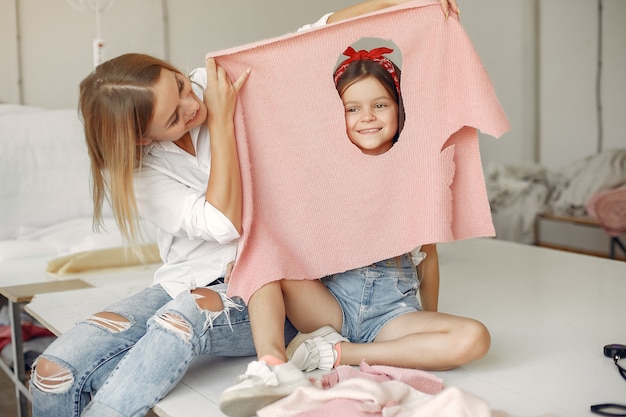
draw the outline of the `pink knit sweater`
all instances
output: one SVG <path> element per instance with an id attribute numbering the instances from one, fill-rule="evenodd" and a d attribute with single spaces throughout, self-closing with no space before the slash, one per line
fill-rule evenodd
<path id="1" fill-rule="evenodd" d="M 444 242 L 494 234 L 483 177 L 476 129 L 496 137 L 508 130 L 509 125 L 488 76 L 457 18 L 443 19 L 438 0 L 417 0 L 399 6 L 318 28 L 212 54 L 232 77 L 238 77 L 248 65 L 253 70 L 240 95 L 235 118 L 244 192 L 243 233 L 229 288 L 230 295 L 239 295 L 246 301 L 262 285 L 278 279 L 313 279 L 362 266 L 407 252 L 421 244 Z M 402 91 L 407 121 L 396 145 L 383 155 L 369 156 L 360 152 L 346 137 L 343 107 L 333 83 L 333 69 L 346 47 L 362 37 L 391 39 L 402 54 Z"/>

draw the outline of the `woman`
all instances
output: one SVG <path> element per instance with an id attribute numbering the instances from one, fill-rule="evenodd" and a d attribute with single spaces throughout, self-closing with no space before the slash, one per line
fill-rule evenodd
<path id="1" fill-rule="evenodd" d="M 158 227 L 158 244 L 164 264 L 155 274 L 154 285 L 92 316 L 56 340 L 39 358 L 32 373 L 33 416 L 143 415 L 172 389 L 198 354 L 254 355 L 247 312 L 236 300 L 229 300 L 221 289 L 208 286 L 227 275 L 228 266 L 234 259 L 241 226 L 241 187 L 232 120 L 237 94 L 246 81 L 248 71 L 233 81 L 210 58 L 206 63 L 206 81 L 203 70 L 191 75 L 191 80 L 167 63 L 144 55 L 128 54 L 103 63 L 81 83 L 80 106 L 92 166 L 95 221 L 99 221 L 104 200 L 110 201 L 122 234 L 133 244 L 140 235 L 139 217 L 153 223 Z M 383 5 L 377 1 L 364 3 L 352 11 L 362 13 Z M 280 339 L 289 341 L 296 331 L 287 324 Z M 349 13 L 338 12 L 336 18 L 348 17 Z M 204 85 L 195 92 L 191 83 Z"/>
<path id="2" fill-rule="evenodd" d="M 234 260 L 241 224 L 241 190 L 233 121 L 236 98 L 249 73 L 245 72 L 234 82 L 209 58 L 206 65 L 206 87 L 201 100 L 192 87 L 192 81 L 167 63 L 145 55 L 127 54 L 103 63 L 80 84 L 80 105 L 92 168 L 94 208 L 94 220 L 99 221 L 105 197 L 111 203 L 119 228 L 128 241 L 136 242 L 140 234 L 139 217 L 158 226 L 158 244 L 164 264 L 155 274 L 154 285 L 93 315 L 56 340 L 37 361 L 32 372 L 33 416 L 143 415 L 174 386 L 197 355 L 201 353 L 233 356 L 254 354 L 246 312 L 221 292 L 209 290 L 208 286 L 227 273 L 228 264 Z"/>

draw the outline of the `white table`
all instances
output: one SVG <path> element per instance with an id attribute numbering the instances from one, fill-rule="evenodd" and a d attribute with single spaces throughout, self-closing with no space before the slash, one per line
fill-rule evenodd
<path id="1" fill-rule="evenodd" d="M 588 417 L 593 415 L 589 410 L 590 405 L 607 402 L 626 403 L 626 382 L 620 377 L 612 360 L 603 356 L 603 345 L 611 343 L 626 343 L 626 326 L 620 320 L 626 317 L 626 262 L 599 258 L 490 239 L 475 239 L 439 245 L 441 280 L 440 311 L 472 317 L 485 323 L 492 334 L 492 348 L 485 358 L 455 370 L 436 373 L 447 386 L 457 386 L 488 401 L 492 408 L 504 411 L 515 417 L 539 417 L 550 413 L 558 417 Z M 222 416 L 216 404 L 222 390 L 231 385 L 237 375 L 243 372 L 250 358 L 215 358 L 203 357 L 196 362 L 175 389 L 153 409 L 160 416 L 178 417 L 197 416 L 199 411 L 208 416 Z M 108 294 L 107 302 L 124 292 L 123 283 L 117 286 L 99 287 L 68 292 L 37 295 L 27 307 L 28 311 L 53 329 L 64 331 L 78 319 L 102 308 L 90 301 L 98 294 Z"/>
<path id="2" fill-rule="evenodd" d="M 486 324 L 492 336 L 492 348 L 484 359 L 450 372 L 439 373 L 447 385 L 459 386 L 487 400 L 493 408 L 504 410 L 517 417 L 530 417 L 550 413 L 564 417 L 593 416 L 588 407 L 593 404 L 611 402 L 626 404 L 626 382 L 620 377 L 612 360 L 603 355 L 603 346 L 610 343 L 626 343 L 626 325 L 621 321 L 626 315 L 626 262 L 618 261 L 494 240 L 478 240 L 452 243 L 441 247 L 440 256 L 442 280 L 440 310 L 446 312 L 473 317 Z"/>
<path id="3" fill-rule="evenodd" d="M 46 265 L 51 256 L 36 256 L 38 257 L 16 259 L 2 262 L 0 266 L 0 296 L 6 300 L 9 311 L 11 334 L 13 368 L 0 359 L 0 368 L 11 380 L 15 386 L 16 406 L 16 414 L 20 417 L 28 417 L 28 413 L 30 397 L 27 386 L 27 376 L 24 367 L 21 312 L 22 306 L 30 301 L 33 295 L 54 292 L 61 292 L 94 286 L 109 287 L 110 300 L 115 300 L 126 294 L 132 293 L 148 285 L 152 280 L 153 273 L 159 264 L 152 264 L 112 270 L 104 270 L 92 273 L 65 275 L 57 276 L 45 273 Z M 76 319 L 70 312 L 69 319 Z M 100 293 L 98 301 L 103 299 Z M 52 325 L 48 327 L 57 331 Z"/>
<path id="4" fill-rule="evenodd" d="M 75 288 L 89 285 L 79 280 L 69 280 L 61 283 L 58 287 L 47 278 L 44 272 L 49 256 L 37 256 L 36 257 L 8 260 L 0 262 L 0 298 L 7 304 L 11 334 L 11 354 L 12 364 L 5 363 L 5 361 L 0 359 L 0 370 L 10 378 L 15 387 L 16 413 L 17 417 L 27 417 L 30 398 L 27 385 L 23 349 L 21 312 L 24 304 L 30 300 L 35 291 L 42 292 L 54 291 L 56 288 L 63 289 Z"/>

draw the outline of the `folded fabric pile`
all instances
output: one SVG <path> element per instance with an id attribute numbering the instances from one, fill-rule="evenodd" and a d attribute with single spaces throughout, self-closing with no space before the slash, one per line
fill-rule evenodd
<path id="1" fill-rule="evenodd" d="M 480 417 L 507 416 L 506 413 L 492 411 L 486 401 L 455 387 L 444 388 L 442 380 L 434 375 L 424 371 L 386 366 L 371 366 L 362 361 L 359 369 L 348 366 L 340 366 L 324 377 L 313 386 L 300 388 L 291 395 L 258 411 L 258 417 L 325 417 L 331 415 L 336 415 L 344 417 L 372 416 L 393 417 Z"/>
<path id="2" fill-rule="evenodd" d="M 523 243 L 535 243 L 535 222 L 538 214 L 547 213 L 559 216 L 594 217 L 612 237 L 624 232 L 626 213 L 623 203 L 624 198 L 621 190 L 626 186 L 626 149 L 611 149 L 576 160 L 559 170 L 555 170 L 536 164 L 505 165 L 492 161 L 487 164 L 485 171 L 486 186 L 494 223 L 498 238 Z"/>
<path id="3" fill-rule="evenodd" d="M 576 160 L 557 172 L 560 177 L 555 184 L 548 202 L 550 209 L 553 214 L 564 216 L 584 216 L 588 214 L 585 206 L 589 199 L 595 194 L 602 191 L 619 187 L 626 186 L 626 149 L 611 149 Z"/>
<path id="4" fill-rule="evenodd" d="M 161 263 L 158 247 L 154 244 L 146 244 L 138 246 L 136 251 L 126 247 L 115 247 L 79 252 L 51 259 L 47 264 L 46 270 L 49 274 L 62 275 L 111 268 L 119 268 L 138 265 L 154 263 Z"/>
<path id="5" fill-rule="evenodd" d="M 24 360 L 24 371 L 30 370 L 34 361 L 56 337 L 55 335 L 26 313 L 21 311 L 21 324 Z M 9 308 L 5 305 L 0 308 L 0 360 L 4 360 L 9 367 L 13 367 L 14 363 L 13 350 L 14 347 L 11 333 L 10 314 Z"/>
<path id="6" fill-rule="evenodd" d="M 586 209 L 589 215 L 596 220 L 605 231 L 612 237 L 616 237 L 626 232 L 626 186 L 602 191 L 591 196 L 586 205 Z"/>

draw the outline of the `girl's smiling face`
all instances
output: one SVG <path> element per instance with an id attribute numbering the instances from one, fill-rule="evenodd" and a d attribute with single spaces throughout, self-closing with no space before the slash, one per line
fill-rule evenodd
<path id="1" fill-rule="evenodd" d="M 351 142 L 360 149 L 363 153 L 371 155 L 380 155 L 389 150 L 394 145 L 394 138 L 398 130 L 398 105 L 395 100 L 378 80 L 372 76 L 368 76 L 347 87 L 341 96 L 345 111 L 346 132 Z"/>
<path id="2" fill-rule="evenodd" d="M 203 124 L 207 117 L 207 108 L 203 101 L 199 99 L 193 91 L 189 79 L 182 74 L 163 68 L 157 82 L 153 87 L 155 98 L 153 117 L 147 129 L 145 142 L 158 141 L 175 141 L 179 139 L 190 130 Z"/>

